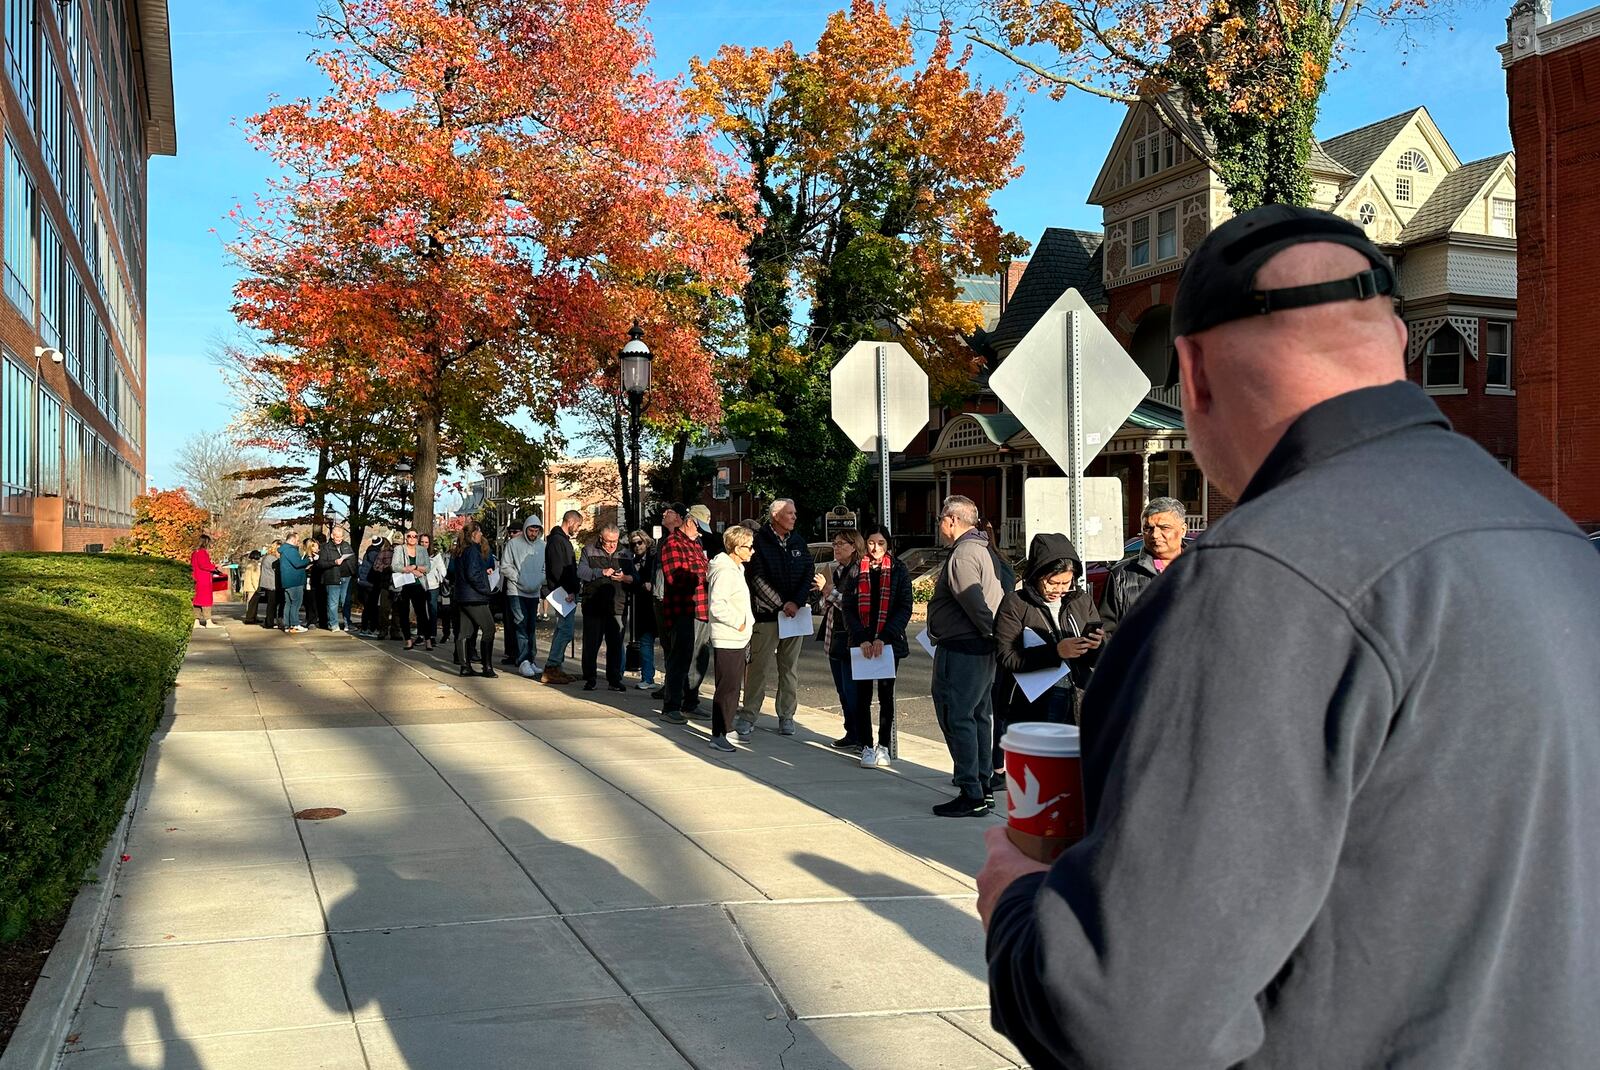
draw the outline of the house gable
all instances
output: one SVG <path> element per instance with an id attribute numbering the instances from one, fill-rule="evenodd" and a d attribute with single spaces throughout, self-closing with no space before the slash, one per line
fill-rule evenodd
<path id="1" fill-rule="evenodd" d="M 1169 180 L 1175 175 L 1207 165 L 1202 155 L 1202 149 L 1190 143 L 1190 138 L 1178 130 L 1149 101 L 1141 101 L 1130 105 L 1086 202 L 1103 206 L 1150 182 Z"/>
<path id="2" fill-rule="evenodd" d="M 1412 111 L 1328 140 L 1324 146 L 1351 170 L 1363 167 L 1332 209 L 1336 214 L 1357 220 L 1360 202 L 1351 205 L 1351 196 L 1361 190 L 1364 200 L 1371 200 L 1369 182 L 1375 182 L 1403 228 L 1445 178 L 1462 164 L 1424 106 Z"/>

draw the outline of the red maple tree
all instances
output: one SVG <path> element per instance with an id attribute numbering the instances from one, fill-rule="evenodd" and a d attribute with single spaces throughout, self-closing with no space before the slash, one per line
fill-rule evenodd
<path id="1" fill-rule="evenodd" d="M 234 248 L 246 272 L 234 289 L 238 320 L 293 357 L 276 361 L 292 399 L 315 389 L 361 391 L 371 369 L 407 398 L 416 422 L 415 524 L 431 528 L 442 429 L 453 413 L 526 413 L 544 423 L 586 383 L 606 377 L 630 321 L 641 319 L 656 359 L 652 407 L 700 422 L 715 422 L 719 400 L 702 331 L 707 305 L 742 285 L 744 236 L 734 220 L 750 197 L 748 186 L 727 179 L 723 161 L 683 108 L 676 85 L 649 75 L 650 41 L 639 25 L 643 5 L 633 0 L 341 0 L 322 16 L 327 46 L 312 57 L 332 84 L 321 97 L 279 104 L 249 120 L 253 139 L 285 172 L 253 211 L 235 210 L 242 233 Z"/>

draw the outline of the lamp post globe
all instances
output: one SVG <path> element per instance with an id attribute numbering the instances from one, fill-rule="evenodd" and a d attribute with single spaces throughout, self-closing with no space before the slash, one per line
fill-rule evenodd
<path id="1" fill-rule="evenodd" d="M 636 318 L 628 332 L 630 339 L 621 349 L 620 356 L 622 388 L 632 397 L 642 397 L 650 389 L 652 353 L 643 340 L 643 330 Z"/>

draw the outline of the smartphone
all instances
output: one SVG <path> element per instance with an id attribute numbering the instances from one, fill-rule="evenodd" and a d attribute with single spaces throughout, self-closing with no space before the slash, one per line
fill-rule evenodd
<path id="1" fill-rule="evenodd" d="M 1087 623 L 1083 630 L 1083 637 L 1088 638 L 1098 635 L 1103 632 L 1104 626 L 1102 621 L 1096 620 Z"/>

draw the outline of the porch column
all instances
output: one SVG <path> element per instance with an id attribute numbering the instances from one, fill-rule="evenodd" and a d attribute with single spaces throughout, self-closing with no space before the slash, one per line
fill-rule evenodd
<path id="1" fill-rule="evenodd" d="M 1142 479 L 1140 500 L 1138 505 L 1140 513 L 1150 500 L 1151 476 L 1151 453 L 1147 442 L 1142 446 L 1140 455 L 1141 459 L 1141 465 Z"/>
<path id="2" fill-rule="evenodd" d="M 1003 462 L 999 465 L 1000 473 L 1000 517 L 999 534 L 1004 541 L 1009 513 L 1008 506 L 1008 470 L 1010 466 Z"/>

